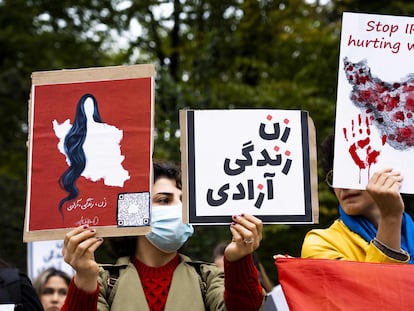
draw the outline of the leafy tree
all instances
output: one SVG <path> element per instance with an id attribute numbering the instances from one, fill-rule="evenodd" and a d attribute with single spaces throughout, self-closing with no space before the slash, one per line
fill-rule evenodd
<path id="1" fill-rule="evenodd" d="M 300 109 L 309 111 L 317 127 L 328 132 L 334 121 L 335 98 L 339 31 L 339 21 L 331 22 L 327 17 L 321 18 L 325 12 L 323 8 L 312 6 L 301 1 L 247 1 L 174 1 L 169 23 L 157 19 L 154 13 L 141 14 L 139 10 L 150 8 L 152 1 L 136 1 L 128 10 L 136 13 L 128 18 L 136 18 L 149 32 L 150 37 L 139 38 L 130 46 L 140 46 L 145 56 L 152 55 L 160 68 L 156 102 L 156 156 L 166 156 L 179 160 L 178 125 L 178 110 L 183 108 L 202 109 L 260 108 Z M 264 240 L 259 252 L 269 271 L 274 271 L 272 255 L 276 253 L 288 253 L 298 256 L 302 239 L 309 226 L 268 225 L 265 230 Z M 209 259 L 215 243 L 229 235 L 228 228 L 206 227 L 197 227 L 195 238 L 190 240 L 188 251 L 194 258 Z M 332 205 L 333 197 L 325 188 L 327 201 L 321 203 L 321 212 L 331 220 L 334 213 L 326 204 Z M 163 42 L 152 46 L 150 42 Z"/>
<path id="2" fill-rule="evenodd" d="M 0 4 L 0 144 L 0 191 L 2 198 L 0 205 L 1 216 L 0 221 L 0 234 L 2 238 L 0 244 L 0 256 L 16 265 L 22 269 L 26 269 L 26 246 L 22 241 L 23 223 L 26 191 L 27 123 L 28 100 L 30 95 L 30 82 L 31 73 L 35 71 L 56 69 L 101 66 L 111 64 L 110 58 L 103 48 L 108 39 L 106 33 L 89 31 L 97 24 L 107 22 L 101 7 L 110 6 L 110 1 L 99 1 L 100 8 L 97 1 L 82 1 L 77 5 L 69 6 L 67 1 L 25 1 L 21 0 L 11 1 L 2 0 Z"/>
<path id="3" fill-rule="evenodd" d="M 0 0 L 0 156 L 1 230 L 0 255 L 25 269 L 25 249 L 22 239 L 26 186 L 27 103 L 30 93 L 30 76 L 33 71 L 140 63 L 156 63 L 155 147 L 154 154 L 156 158 L 180 159 L 178 110 L 186 108 L 197 109 L 265 108 L 308 110 L 315 123 L 318 142 L 333 129 L 335 117 L 336 89 L 341 18 L 342 12 L 347 11 L 408 15 L 414 14 L 414 5 L 409 1 L 378 1 L 374 2 L 350 0 L 330 1 L 325 5 L 301 0 L 172 0 L 142 0 L 138 1 L 108 0 L 48 1 L 44 0 Z M 304 235 L 311 227 L 325 227 L 337 216 L 335 198 L 324 183 L 324 176 L 319 173 L 320 224 L 311 226 L 297 225 L 267 225 L 259 254 L 272 278 L 277 280 L 271 255 L 278 253 L 288 253 L 298 257 Z M 212 249 L 218 241 L 230 237 L 227 226 L 216 228 L 200 226 L 189 243 L 188 252 L 197 259 L 210 259 Z M 139 25 L 140 35 L 129 34 L 130 25 Z M 127 44 L 117 45 L 118 38 Z M 104 247 L 101 256 L 107 256 Z"/>

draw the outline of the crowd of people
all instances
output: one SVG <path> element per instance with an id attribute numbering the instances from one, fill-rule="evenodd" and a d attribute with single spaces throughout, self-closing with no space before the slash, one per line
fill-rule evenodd
<path id="1" fill-rule="evenodd" d="M 86 225 L 75 228 L 66 234 L 62 251 L 65 261 L 76 271 L 73 277 L 52 267 L 43 271 L 32 282 L 26 275 L 2 261 L 0 272 L 1 284 L 15 284 L 7 290 L 0 288 L 0 304 L 14 304 L 14 310 L 78 311 L 109 310 L 198 310 L 265 310 L 266 296 L 275 288 L 258 258 L 256 251 L 259 247 L 262 237 L 263 224 L 259 218 L 249 214 L 233 215 L 232 222 L 229 226 L 230 240 L 219 243 L 213 251 L 212 262 L 195 262 L 181 252 L 183 246 L 193 233 L 193 227 L 181 221 L 181 170 L 171 162 L 161 161 L 153 164 L 152 210 L 151 231 L 148 235 L 109 239 L 113 252 L 119 258 L 114 265 L 100 265 L 95 259 L 95 251 L 103 244 L 103 239 L 97 236 L 95 229 Z M 402 174 L 389 168 L 383 169 L 373 174 L 365 190 L 344 189 L 332 187 L 334 143 L 334 135 L 329 135 L 322 144 L 320 152 L 327 182 L 338 199 L 339 218 L 327 228 L 310 230 L 303 241 L 301 257 L 346 260 L 365 262 L 400 263 L 412 264 L 414 260 L 414 222 L 405 209 L 405 202 L 399 191 L 403 180 Z"/>

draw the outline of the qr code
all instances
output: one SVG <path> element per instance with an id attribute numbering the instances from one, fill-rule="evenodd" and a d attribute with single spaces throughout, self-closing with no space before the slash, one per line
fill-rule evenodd
<path id="1" fill-rule="evenodd" d="M 150 196 L 149 192 L 144 192 L 142 193 L 123 193 L 118 195 L 117 216 L 117 221 L 118 227 L 127 227 L 146 226 L 150 226 Z"/>

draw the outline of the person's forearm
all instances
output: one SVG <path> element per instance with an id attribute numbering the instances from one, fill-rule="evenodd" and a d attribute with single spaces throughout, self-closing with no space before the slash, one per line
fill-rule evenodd
<path id="1" fill-rule="evenodd" d="M 225 300 L 227 308 L 231 311 L 236 310 L 236 311 L 240 310 L 251 311 L 259 310 L 263 302 L 264 292 L 259 282 L 257 270 L 253 263 L 252 255 L 251 254 L 235 262 L 228 262 L 225 257 Z"/>
<path id="2" fill-rule="evenodd" d="M 97 277 L 82 277 L 80 274 L 76 273 L 74 277 L 74 282 L 77 288 L 87 293 L 92 293 L 96 290 L 97 284 Z"/>
<path id="3" fill-rule="evenodd" d="M 378 229 L 376 237 L 379 241 L 388 247 L 394 250 L 399 251 L 401 247 L 401 232 L 402 218 L 402 214 L 400 215 L 381 217 L 378 225 Z"/>
<path id="4" fill-rule="evenodd" d="M 69 288 L 64 304 L 61 311 L 97 311 L 97 304 L 99 293 L 99 287 L 98 283 L 95 283 L 94 292 L 86 292 L 78 288 L 75 283 L 74 279 L 72 279 Z"/>

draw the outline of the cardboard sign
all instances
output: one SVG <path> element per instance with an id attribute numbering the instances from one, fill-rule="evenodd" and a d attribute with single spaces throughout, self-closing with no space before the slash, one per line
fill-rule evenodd
<path id="1" fill-rule="evenodd" d="M 413 169 L 414 145 L 414 39 L 414 17 L 409 17 L 353 13 L 343 13 L 339 66 L 335 134 L 335 149 L 333 187 L 359 189 L 364 189 L 370 177 L 382 168 L 391 168 L 402 173 L 404 178 L 401 189 L 402 193 L 414 193 L 414 174 L 407 174 Z"/>
<path id="2" fill-rule="evenodd" d="M 290 110 L 256 110 L 180 110 L 181 147 L 183 178 L 183 197 L 184 219 L 192 224 L 231 224 L 231 216 L 246 213 L 258 216 L 264 223 L 314 223 L 318 221 L 318 209 L 315 129 L 307 112 Z"/>
<path id="3" fill-rule="evenodd" d="M 99 236 L 120 236 L 144 234 L 150 231 L 150 195 L 152 163 L 153 132 L 153 91 L 154 65 L 136 65 L 42 72 L 32 73 L 32 86 L 29 110 L 28 186 L 24 236 L 24 241 L 63 239 L 65 233 L 71 228 L 83 225 L 89 225 L 96 228 Z"/>

